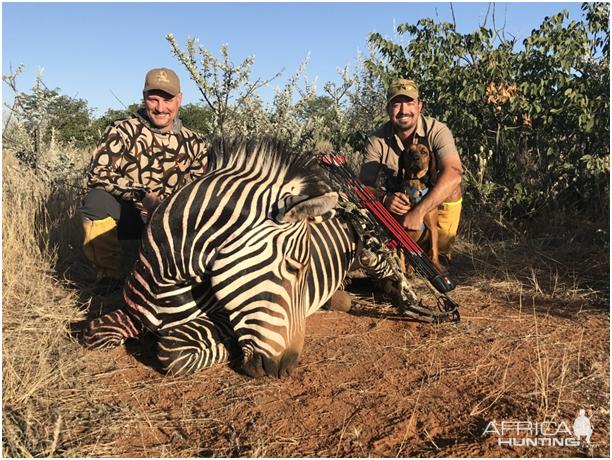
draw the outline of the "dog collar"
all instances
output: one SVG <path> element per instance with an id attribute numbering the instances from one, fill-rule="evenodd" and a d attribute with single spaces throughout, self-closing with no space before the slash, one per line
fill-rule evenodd
<path id="1" fill-rule="evenodd" d="M 420 191 L 415 189 L 415 188 L 408 186 L 407 185 L 406 189 L 413 197 L 414 198 L 416 203 L 419 203 L 422 198 L 426 195 L 430 188 L 426 188 Z"/>

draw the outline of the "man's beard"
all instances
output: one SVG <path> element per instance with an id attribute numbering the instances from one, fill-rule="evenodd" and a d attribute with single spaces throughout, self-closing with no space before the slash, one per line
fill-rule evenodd
<path id="1" fill-rule="evenodd" d="M 416 121 L 414 117 L 410 117 L 408 118 L 402 119 L 398 119 L 394 120 L 393 124 L 397 131 L 408 131 L 414 128 L 416 124 Z"/>

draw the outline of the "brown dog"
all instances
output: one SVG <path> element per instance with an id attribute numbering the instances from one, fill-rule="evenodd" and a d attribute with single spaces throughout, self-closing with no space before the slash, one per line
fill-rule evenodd
<path id="1" fill-rule="evenodd" d="M 436 157 L 426 146 L 419 144 L 413 144 L 403 152 L 403 186 L 413 206 L 428 192 L 430 188 L 436 185 L 438 175 Z M 415 231 L 409 230 L 408 232 L 413 239 L 428 255 L 437 268 L 440 269 L 438 254 L 438 209 L 436 208 L 425 216 L 424 221 L 424 228 Z"/>

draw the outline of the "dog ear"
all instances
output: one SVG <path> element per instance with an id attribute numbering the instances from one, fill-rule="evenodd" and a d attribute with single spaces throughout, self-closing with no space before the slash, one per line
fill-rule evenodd
<path id="1" fill-rule="evenodd" d="M 430 177 L 430 182 L 432 186 L 436 186 L 438 178 L 437 157 L 433 150 L 429 149 L 429 171 L 428 173 Z"/>

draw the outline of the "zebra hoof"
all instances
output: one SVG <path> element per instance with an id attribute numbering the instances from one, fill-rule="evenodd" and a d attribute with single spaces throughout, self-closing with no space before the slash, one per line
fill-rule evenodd
<path id="1" fill-rule="evenodd" d="M 330 311 L 348 312 L 351 308 L 351 298 L 349 294 L 344 291 L 339 290 L 334 293 L 330 299 L 324 306 Z"/>
<path id="2" fill-rule="evenodd" d="M 83 343 L 86 348 L 93 350 L 109 350 L 120 346 L 126 341 L 125 337 L 119 334 L 110 333 L 100 334 L 93 321 L 83 333 Z"/>
<path id="3" fill-rule="evenodd" d="M 116 348 L 124 343 L 127 338 L 134 337 L 140 334 L 138 329 L 130 317 L 122 310 L 117 310 L 89 322 L 83 333 L 83 343 L 87 348 L 95 350 Z"/>
<path id="4" fill-rule="evenodd" d="M 398 286 L 398 282 L 391 278 L 384 278 L 378 282 L 378 286 L 380 290 L 387 299 L 397 308 L 402 308 L 403 304 L 401 292 Z"/>

